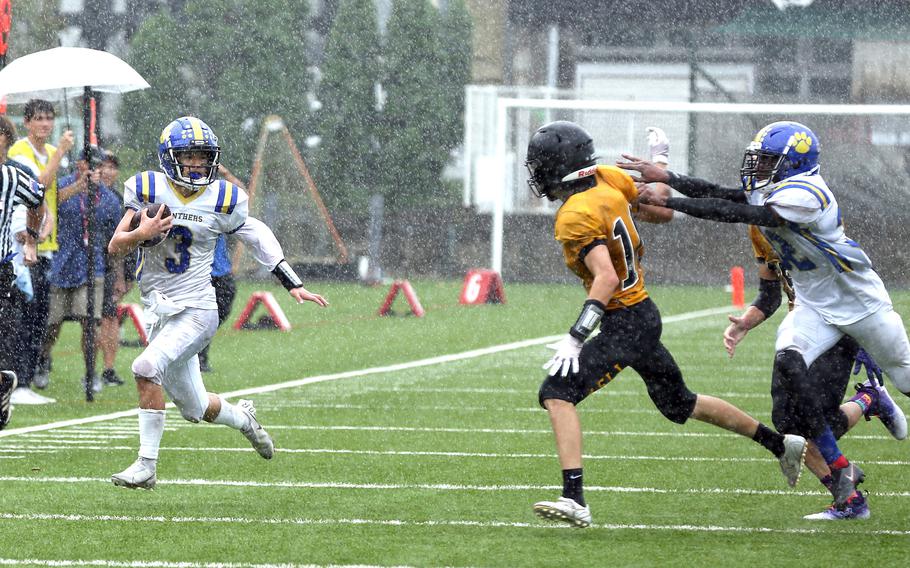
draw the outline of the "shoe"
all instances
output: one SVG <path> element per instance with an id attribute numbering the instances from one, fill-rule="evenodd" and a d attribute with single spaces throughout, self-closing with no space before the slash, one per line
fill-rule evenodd
<path id="1" fill-rule="evenodd" d="M 831 491 L 834 497 L 834 502 L 835 506 L 843 506 L 854 494 L 858 485 L 864 481 L 864 472 L 857 466 L 851 462 L 847 467 L 838 469 L 832 469 L 831 473 L 832 479 Z"/>
<path id="2" fill-rule="evenodd" d="M 870 515 L 869 507 L 862 492 L 857 491 L 853 497 L 848 500 L 845 504 L 839 507 L 833 504 L 827 509 L 821 512 L 804 516 L 803 518 L 807 520 L 835 520 L 868 519 Z"/>
<path id="3" fill-rule="evenodd" d="M 560 497 L 555 501 L 542 501 L 534 504 L 533 509 L 535 514 L 540 517 L 545 519 L 563 522 L 578 528 L 584 528 L 590 526 L 592 518 L 589 506 L 582 506 L 572 499 L 564 497 Z"/>
<path id="4" fill-rule="evenodd" d="M 252 401 L 248 400 L 240 400 L 237 404 L 238 408 L 249 418 L 249 425 L 245 428 L 240 430 L 250 442 L 259 455 L 266 459 L 270 459 L 273 457 L 274 447 L 272 439 L 255 417 L 256 411 Z"/>
<path id="5" fill-rule="evenodd" d="M 784 452 L 779 458 L 781 470 L 787 480 L 789 486 L 794 487 L 800 478 L 807 449 L 807 443 L 804 437 L 788 434 L 784 436 Z"/>
<path id="6" fill-rule="evenodd" d="M 93 393 L 97 394 L 101 392 L 103 388 L 102 382 L 100 378 L 96 375 L 92 375 L 91 380 L 91 389 Z M 83 377 L 81 384 L 84 392 L 86 385 L 87 377 Z"/>
<path id="7" fill-rule="evenodd" d="M 21 405 L 41 405 L 55 403 L 55 399 L 43 396 L 33 391 L 28 386 L 21 386 L 13 390 L 10 399 L 12 404 Z"/>
<path id="8" fill-rule="evenodd" d="M 156 482 L 156 460 L 152 460 L 140 457 L 130 466 L 125 470 L 119 473 L 111 475 L 111 479 L 114 485 L 133 489 L 140 488 L 149 490 L 154 489 Z"/>
<path id="9" fill-rule="evenodd" d="M 204 360 L 200 359 L 200 371 L 203 373 L 213 372 L 213 368 L 210 365 L 207 360 Z"/>
<path id="10" fill-rule="evenodd" d="M 867 421 L 874 417 L 878 417 L 894 438 L 900 440 L 906 439 L 908 434 L 907 417 L 890 396 L 885 387 L 880 385 L 874 380 L 868 380 L 855 386 L 858 395 L 867 394 L 871 397 L 872 403 L 866 410 L 864 414 Z"/>
<path id="11" fill-rule="evenodd" d="M 18 383 L 16 373 L 12 371 L 4 370 L 0 372 L 0 431 L 9 423 L 11 416 L 11 397 L 12 393 L 16 388 Z"/>
<path id="12" fill-rule="evenodd" d="M 41 390 L 46 389 L 49 385 L 49 371 L 41 369 L 38 369 L 35 374 L 32 380 L 31 385 L 33 387 Z"/>
<path id="13" fill-rule="evenodd" d="M 119 386 L 124 384 L 124 381 L 118 376 L 113 368 L 109 369 L 105 369 L 102 374 L 102 380 L 104 385 L 113 386 Z"/>

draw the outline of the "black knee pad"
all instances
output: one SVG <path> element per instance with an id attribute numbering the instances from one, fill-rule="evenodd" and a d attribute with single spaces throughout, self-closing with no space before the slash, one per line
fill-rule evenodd
<path id="1" fill-rule="evenodd" d="M 669 420 L 678 424 L 684 424 L 692 414 L 697 400 L 697 395 L 688 389 L 680 375 L 680 381 L 668 384 L 664 384 L 662 388 L 648 389 L 649 396 L 662 415 Z"/>
<path id="2" fill-rule="evenodd" d="M 539 403 L 543 408 L 545 400 L 552 399 L 564 400 L 576 405 L 587 396 L 581 392 L 576 383 L 574 375 L 567 377 L 563 377 L 559 375 L 546 377 L 539 388 L 538 399 Z"/>

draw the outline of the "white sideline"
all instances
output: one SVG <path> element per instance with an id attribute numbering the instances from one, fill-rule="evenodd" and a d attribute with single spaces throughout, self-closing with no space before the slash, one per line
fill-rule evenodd
<path id="1" fill-rule="evenodd" d="M 302 489 L 352 489 L 385 491 L 392 490 L 410 490 L 440 492 L 444 491 L 455 492 L 558 491 L 562 489 L 562 485 L 541 485 L 523 484 L 501 485 L 478 485 L 443 483 L 411 483 L 413 484 L 333 482 L 223 480 L 212 479 L 171 479 L 158 481 L 158 486 L 224 487 Z M 607 486 L 591 485 L 584 488 L 586 492 L 698 495 L 785 496 L 808 497 L 831 496 L 826 490 L 758 489 L 745 489 L 716 487 L 712 488 L 706 487 L 686 489 L 622 486 Z M 110 477 L 76 477 L 0 476 L 0 482 L 80 484 L 110 484 Z M 906 498 L 910 497 L 910 491 L 875 491 L 875 497 L 887 497 Z"/>
<path id="2" fill-rule="evenodd" d="M 291 448 L 282 447 L 275 448 L 275 452 L 286 454 L 320 454 L 428 457 L 512 459 L 553 459 L 553 454 L 437 451 L 377 450 L 363 450 L 328 448 Z M 778 463 L 776 458 L 742 457 L 672 456 L 583 454 L 584 460 L 645 461 L 711 463 Z M 55 453 L 70 450 L 113 451 L 136 451 L 134 446 L 82 445 L 61 444 L 34 446 L 0 448 L 4 452 L 27 454 L 36 453 Z M 250 447 L 198 447 L 188 446 L 180 447 L 166 446 L 159 450 L 169 452 L 251 453 L 256 451 Z M 863 465 L 898 466 L 910 466 L 910 460 L 870 460 L 862 459 Z M 25 455 L 7 456 L 0 455 L 0 458 L 24 459 Z"/>
<path id="3" fill-rule="evenodd" d="M 221 393 L 226 398 L 245 396 L 297 387 L 311 384 L 383 373 L 399 371 L 474 358 L 497 353 L 550 343 L 561 339 L 564 335 L 555 335 L 520 341 L 402 363 L 310 377 L 262 386 Z M 0 431 L 0 438 L 10 437 L 16 435 L 105 421 L 138 415 L 138 408 L 118 412 Z M 662 319 L 665 324 L 728 313 L 734 308 L 727 306 L 677 314 Z M 174 403 L 168 403 L 165 408 L 174 408 Z"/>
<path id="4" fill-rule="evenodd" d="M 198 523 L 252 525 L 252 524 L 314 526 L 359 525 L 436 527 L 445 526 L 488 528 L 519 528 L 573 530 L 570 526 L 560 524 L 498 521 L 452 520 L 418 520 L 385 519 L 263 518 L 228 517 L 186 517 L 103 515 L 94 516 L 77 514 L 20 514 L 0 513 L 0 520 L 21 520 L 34 521 L 156 523 L 194 524 Z M 754 527 L 680 524 L 655 525 L 649 524 L 603 524 L 595 523 L 588 529 L 615 530 L 648 530 L 725 533 L 831 534 L 863 536 L 868 535 L 910 536 L 910 530 L 871 529 L 847 530 L 832 528 L 832 524 L 825 524 L 826 529 L 810 528 Z M 33 562 L 49 566 L 72 565 L 95 565 L 108 566 L 180 568 L 197 566 L 204 567 L 254 567 L 276 566 L 264 564 L 208 563 L 203 564 L 135 561 L 107 563 L 113 561 L 66 561 L 74 564 L 56 564 L 61 561 L 38 561 Z M 0 565 L 30 562 L 25 560 L 0 559 Z M 284 567 L 315 566 L 305 565 L 280 564 Z M 89 562 L 102 562 L 105 564 L 86 564 Z"/>
<path id="5" fill-rule="evenodd" d="M 358 565 L 337 565 L 293 564 L 284 563 L 278 564 L 259 564 L 228 562 L 211 562 L 197 563 L 191 562 L 143 561 L 139 560 L 133 561 L 101 560 L 66 560 L 20 559 L 0 558 L 0 565 L 17 565 L 59 567 L 96 566 L 114 568 L 412 568 L 408 566 L 385 566 L 356 564 Z"/>

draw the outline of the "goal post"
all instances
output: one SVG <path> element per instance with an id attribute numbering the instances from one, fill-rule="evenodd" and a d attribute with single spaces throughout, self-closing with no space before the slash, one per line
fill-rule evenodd
<path id="1" fill-rule="evenodd" d="M 504 259 L 504 223 L 506 215 L 554 214 L 558 205 L 532 197 L 526 186 L 527 173 L 524 167 L 527 144 L 534 131 L 548 120 L 564 119 L 579 122 L 593 135 L 600 163 L 613 164 L 624 152 L 647 157 L 646 126 L 657 126 L 666 129 L 671 142 L 670 169 L 735 185 L 744 149 L 759 128 L 776 120 L 794 120 L 805 123 L 820 136 L 823 173 L 828 181 L 853 180 L 850 166 L 863 169 L 868 186 L 863 192 L 873 194 L 875 186 L 888 185 L 890 191 L 902 191 L 895 184 L 895 172 L 904 172 L 904 180 L 910 179 L 910 147 L 910 105 L 804 104 L 784 104 L 628 101 L 517 97 L 495 97 L 495 112 L 487 108 L 477 112 L 495 116 L 495 128 L 488 129 L 494 141 L 465 140 L 466 174 L 465 201 L 479 212 L 491 214 L 490 267 L 508 278 L 510 274 Z M 483 145 L 494 150 L 491 154 L 478 154 L 474 148 Z M 476 119 L 466 115 L 466 123 Z M 905 192 L 910 183 L 902 183 Z"/>

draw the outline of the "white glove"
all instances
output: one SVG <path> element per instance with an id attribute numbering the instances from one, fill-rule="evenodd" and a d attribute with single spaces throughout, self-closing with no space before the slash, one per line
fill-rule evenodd
<path id="1" fill-rule="evenodd" d="M 650 160 L 655 163 L 659 163 L 668 164 L 669 148 L 669 140 L 665 132 L 661 129 L 657 127 L 646 127 L 647 137 L 650 153 Z"/>
<path id="2" fill-rule="evenodd" d="M 543 365 L 543 369 L 548 370 L 549 376 L 554 376 L 561 371 L 561 376 L 567 376 L 570 369 L 574 373 L 579 372 L 579 355 L 583 345 L 583 342 L 568 334 L 560 341 L 553 344 L 547 345 L 547 347 L 556 351 L 554 355 L 547 363 Z"/>

